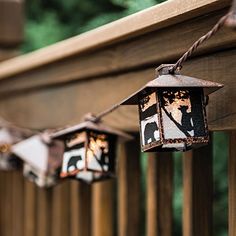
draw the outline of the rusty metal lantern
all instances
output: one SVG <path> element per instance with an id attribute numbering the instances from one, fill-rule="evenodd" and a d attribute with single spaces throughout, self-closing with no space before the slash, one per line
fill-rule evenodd
<path id="1" fill-rule="evenodd" d="M 118 137 L 130 138 L 130 136 L 122 132 L 109 127 L 103 124 L 102 122 L 84 121 L 84 122 L 57 132 L 52 135 L 53 138 L 58 139 L 64 140 L 65 148 L 62 167 L 60 174 L 62 178 L 69 177 L 77 179 L 82 181 L 88 183 L 105 179 L 111 178 L 115 176 L 116 168 L 116 146 Z"/>
<path id="2" fill-rule="evenodd" d="M 12 145 L 13 145 L 22 140 L 32 135 L 32 131 L 22 128 L 17 127 L 14 125 L 0 118 L 0 169 L 3 170 L 12 170 L 21 167 L 22 163 L 22 162 L 17 156 L 12 153 Z"/>
<path id="3" fill-rule="evenodd" d="M 12 146 L 12 152 L 20 158 L 21 158 L 24 163 L 23 168 L 23 173 L 25 177 L 36 184 L 40 187 L 51 187 L 56 184 L 59 179 L 59 173 L 62 162 L 63 155 L 64 151 L 64 143 L 59 140 L 51 140 L 50 138 L 46 138 L 51 136 L 45 132 L 46 133 L 35 135 L 16 144 Z"/>
<path id="4" fill-rule="evenodd" d="M 185 151 L 202 145 L 208 143 L 209 139 L 206 113 L 205 109 L 209 94 L 224 86 L 222 84 L 181 75 L 176 73 L 170 73 L 172 65 L 162 65 L 157 68 L 158 77 L 152 81 L 148 82 L 145 86 L 122 102 L 121 105 L 139 105 L 140 128 L 141 146 L 142 151 Z"/>

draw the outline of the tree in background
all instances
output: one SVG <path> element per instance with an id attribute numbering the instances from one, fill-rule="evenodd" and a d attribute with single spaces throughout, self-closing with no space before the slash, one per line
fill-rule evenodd
<path id="1" fill-rule="evenodd" d="M 25 38 L 22 48 L 22 52 L 29 52 L 46 46 L 82 33 L 118 19 L 164 1 L 165 0 L 89 0 L 40 0 L 42 1 L 34 0 L 29 0 L 25 2 L 26 8 L 26 15 Z"/>

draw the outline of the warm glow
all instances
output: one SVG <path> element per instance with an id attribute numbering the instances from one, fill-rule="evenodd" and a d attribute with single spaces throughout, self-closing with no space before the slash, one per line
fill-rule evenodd
<path id="1" fill-rule="evenodd" d="M 84 132 L 80 133 L 78 133 L 74 135 L 69 139 L 66 141 L 66 143 L 67 147 L 71 147 L 77 144 L 82 143 L 86 141 L 86 133 Z"/>
<path id="2" fill-rule="evenodd" d="M 105 140 L 106 136 L 104 135 L 98 135 L 96 141 L 94 137 L 90 137 L 89 146 L 87 153 L 87 162 L 92 161 L 92 157 L 93 159 L 95 154 L 96 154 L 100 156 L 101 154 L 101 152 L 106 153 L 108 153 L 108 142 Z"/>
<path id="3" fill-rule="evenodd" d="M 9 144 L 1 144 L 0 147 L 0 153 L 5 153 L 10 151 L 10 149 L 11 145 Z"/>

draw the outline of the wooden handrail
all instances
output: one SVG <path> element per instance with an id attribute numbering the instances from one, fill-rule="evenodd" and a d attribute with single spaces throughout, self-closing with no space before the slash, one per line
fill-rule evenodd
<path id="1" fill-rule="evenodd" d="M 58 61 L 76 55 L 87 52 L 128 39 L 159 29 L 202 15 L 229 6 L 231 1 L 229 0 L 170 0 L 163 3 L 111 23 L 75 37 L 68 39 L 36 51 L 4 62 L 0 64 L 0 79 L 2 79 L 40 67 L 44 65 Z"/>

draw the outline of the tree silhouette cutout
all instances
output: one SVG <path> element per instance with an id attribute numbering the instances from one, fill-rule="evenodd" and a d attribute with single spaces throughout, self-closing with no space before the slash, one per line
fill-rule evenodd
<path id="1" fill-rule="evenodd" d="M 141 100 L 140 101 L 140 106 L 142 110 L 143 110 L 146 104 L 148 104 L 149 100 L 150 100 L 150 96 L 147 96 Z"/>
<path id="2" fill-rule="evenodd" d="M 88 149 L 91 151 L 93 156 L 96 160 L 100 166 L 102 170 L 103 173 L 104 171 L 103 165 L 101 159 L 100 161 L 94 150 L 89 147 Z"/>
<path id="3" fill-rule="evenodd" d="M 100 166 L 102 170 L 102 172 L 105 172 L 104 168 L 104 164 L 109 164 L 108 163 L 104 163 L 106 162 L 104 160 L 106 155 L 105 151 L 105 147 L 103 147 L 97 144 L 96 140 L 94 138 L 90 138 L 91 140 L 89 141 L 93 140 L 96 144 L 97 146 L 101 151 L 101 156 L 99 160 L 99 158 L 97 154 L 96 154 L 94 149 L 89 146 L 88 148 L 92 153 L 93 156 L 96 160 Z"/>
<path id="4" fill-rule="evenodd" d="M 192 114 L 191 112 L 187 112 L 188 106 L 189 105 L 180 106 L 178 109 L 181 111 L 182 115 L 181 124 L 176 121 L 172 115 L 172 114 L 167 111 L 165 107 L 170 105 L 177 100 L 184 101 L 190 98 L 189 91 L 185 90 L 180 90 L 178 91 L 163 91 L 161 101 L 162 107 L 165 113 L 169 118 L 177 127 L 180 131 L 184 133 L 186 137 L 191 137 L 191 135 L 187 132 L 193 130 L 193 127 L 191 123 Z"/>
<path id="5" fill-rule="evenodd" d="M 194 127 L 193 126 L 191 122 L 192 115 L 191 112 L 187 112 L 188 108 L 188 106 L 183 105 L 185 106 L 180 106 L 178 109 L 181 111 L 182 115 L 181 123 L 183 127 L 185 127 L 187 131 L 192 131 Z"/>

